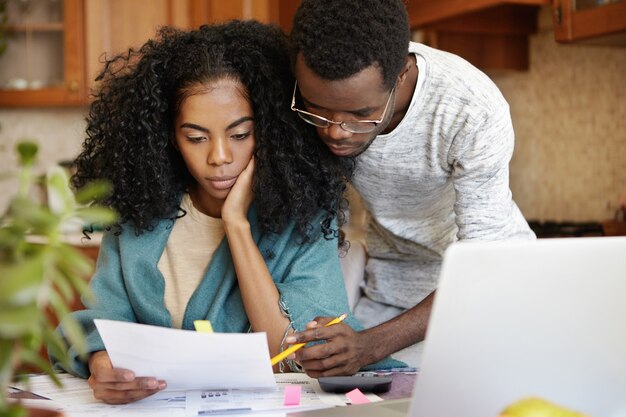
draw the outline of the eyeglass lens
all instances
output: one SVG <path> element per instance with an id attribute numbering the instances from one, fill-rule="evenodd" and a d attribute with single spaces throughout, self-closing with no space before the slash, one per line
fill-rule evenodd
<path id="1" fill-rule="evenodd" d="M 352 133 L 367 133 L 372 131 L 376 128 L 377 124 L 373 122 L 363 122 L 359 121 L 355 122 L 343 121 L 345 122 L 338 123 L 343 129 Z M 325 119 L 318 116 L 305 113 L 298 111 L 298 115 L 306 122 L 320 128 L 328 128 L 332 123 Z"/>

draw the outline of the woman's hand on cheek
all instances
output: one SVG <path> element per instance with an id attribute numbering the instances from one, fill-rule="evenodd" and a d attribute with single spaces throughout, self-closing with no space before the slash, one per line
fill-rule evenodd
<path id="1" fill-rule="evenodd" d="M 252 182 L 254 170 L 254 157 L 252 157 L 247 166 L 241 173 L 228 195 L 222 208 L 222 219 L 224 222 L 247 221 L 247 212 L 253 200 Z"/>
<path id="2" fill-rule="evenodd" d="M 106 351 L 100 351 L 92 354 L 89 360 L 89 367 L 91 374 L 88 380 L 88 383 L 92 389 L 95 398 L 109 404 L 124 404 L 139 400 L 149 396 L 165 388 L 166 384 L 164 381 L 149 377 L 136 377 L 132 371 L 124 369 L 114 368 Z"/>

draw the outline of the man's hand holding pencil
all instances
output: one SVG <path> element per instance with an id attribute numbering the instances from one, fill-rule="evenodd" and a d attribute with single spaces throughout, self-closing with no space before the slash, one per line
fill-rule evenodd
<path id="1" fill-rule="evenodd" d="M 273 366 L 293 354 L 299 349 L 305 346 L 306 343 L 299 343 L 293 345 L 282 352 L 275 356 L 271 360 L 271 365 Z M 346 312 L 338 317 L 335 318 L 322 326 L 326 326 L 325 327 L 340 323 L 347 317 Z M 286 340 L 287 343 L 289 343 L 289 336 Z M 308 324 L 314 323 L 318 323 L 314 321 Z"/>
<path id="2" fill-rule="evenodd" d="M 286 343 L 293 345 L 282 353 L 289 352 L 285 357 L 296 360 L 310 377 L 317 378 L 321 376 L 353 375 L 368 362 L 360 362 L 369 355 L 364 351 L 366 344 L 358 342 L 362 334 L 353 330 L 350 326 L 342 322 L 345 318 L 345 314 L 337 318 L 327 317 L 317 317 L 307 324 L 305 331 L 292 334 L 286 338 Z M 325 343 L 316 344 L 311 346 L 303 347 L 307 342 L 324 341 Z"/>

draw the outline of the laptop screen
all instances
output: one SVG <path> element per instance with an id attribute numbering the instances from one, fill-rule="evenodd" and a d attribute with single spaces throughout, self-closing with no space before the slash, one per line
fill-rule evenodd
<path id="1" fill-rule="evenodd" d="M 445 254 L 440 281 L 426 339 L 421 369 L 415 387 L 410 415 L 414 417 L 495 417 L 509 404 L 527 397 L 539 397 L 559 405 L 597 417 L 626 416 L 626 236 L 596 238 L 545 239 L 527 242 L 465 242 L 452 245 Z"/>

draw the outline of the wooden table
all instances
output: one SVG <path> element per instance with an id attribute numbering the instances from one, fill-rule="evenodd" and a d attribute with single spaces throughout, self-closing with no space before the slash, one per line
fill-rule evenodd
<path id="1" fill-rule="evenodd" d="M 379 394 L 378 395 L 385 400 L 408 398 L 412 396 L 413 387 L 416 380 L 416 374 L 398 373 L 394 373 L 391 375 L 392 379 L 392 384 L 390 389 L 388 392 Z M 21 399 L 43 399 L 40 396 L 26 391 L 8 394 L 10 398 Z"/>

